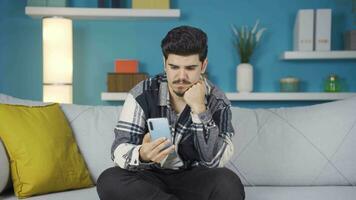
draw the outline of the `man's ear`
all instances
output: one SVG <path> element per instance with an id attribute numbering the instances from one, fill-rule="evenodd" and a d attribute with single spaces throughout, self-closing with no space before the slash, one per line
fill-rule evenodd
<path id="1" fill-rule="evenodd" d="M 208 58 L 207 58 L 203 61 L 202 66 L 201 73 L 204 74 L 206 70 L 208 63 Z"/>

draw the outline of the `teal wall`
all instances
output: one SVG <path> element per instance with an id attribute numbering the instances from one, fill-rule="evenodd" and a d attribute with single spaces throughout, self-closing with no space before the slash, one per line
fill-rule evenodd
<path id="1" fill-rule="evenodd" d="M 199 27 L 207 33 L 209 38 L 209 63 L 208 67 L 209 77 L 226 92 L 236 92 L 235 68 L 239 62 L 233 43 L 233 35 L 229 24 L 242 25 L 253 25 L 257 19 L 261 19 L 261 24 L 268 29 L 251 62 L 255 68 L 255 92 L 278 92 L 278 81 L 281 77 L 291 75 L 299 77 L 302 81 L 302 91 L 315 92 L 321 91 L 324 78 L 331 73 L 335 73 L 344 79 L 347 85 L 347 91 L 356 92 L 356 60 L 349 60 L 287 61 L 280 60 L 279 56 L 283 51 L 292 49 L 292 33 L 295 15 L 298 9 L 309 8 L 333 8 L 332 50 L 343 50 L 343 42 L 342 33 L 347 30 L 356 28 L 352 24 L 353 17 L 351 8 L 352 0 L 272 0 L 268 1 L 258 0 L 220 0 L 176 0 L 171 2 L 173 7 L 181 9 L 182 16 L 178 19 L 162 20 L 74 20 L 74 103 L 95 105 L 100 104 L 110 104 L 100 100 L 100 93 L 106 90 L 106 74 L 113 71 L 115 59 L 122 58 L 138 59 L 140 63 L 140 71 L 153 75 L 162 71 L 162 57 L 159 43 L 169 29 L 177 26 L 186 24 Z M 41 20 L 34 20 L 24 14 L 26 1 L 0 0 L 0 92 L 22 98 L 37 100 L 42 100 L 42 59 Z M 95 0 L 72 0 L 71 5 L 95 7 Z M 272 106 L 296 105 L 301 103 L 289 103 L 274 102 L 265 105 Z M 242 103 L 248 107 L 253 103 Z"/>

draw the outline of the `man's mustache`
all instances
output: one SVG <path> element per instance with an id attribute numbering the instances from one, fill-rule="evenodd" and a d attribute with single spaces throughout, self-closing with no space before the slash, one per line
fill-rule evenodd
<path id="1" fill-rule="evenodd" d="M 171 83 L 176 84 L 191 84 L 191 82 L 187 80 L 183 79 L 182 80 L 180 79 L 178 80 L 176 80 Z"/>

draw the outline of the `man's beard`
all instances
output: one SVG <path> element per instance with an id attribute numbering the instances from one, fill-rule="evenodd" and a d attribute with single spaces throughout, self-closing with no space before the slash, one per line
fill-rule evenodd
<path id="1" fill-rule="evenodd" d="M 173 84 L 182 84 L 189 85 L 192 83 L 189 81 L 184 79 L 182 80 L 176 80 L 171 83 Z M 175 91 L 173 88 L 173 92 L 179 97 L 183 97 L 185 93 L 188 89 L 182 92 Z"/>
<path id="2" fill-rule="evenodd" d="M 178 92 L 173 90 L 174 93 L 179 97 L 183 97 L 186 91 L 182 92 Z"/>

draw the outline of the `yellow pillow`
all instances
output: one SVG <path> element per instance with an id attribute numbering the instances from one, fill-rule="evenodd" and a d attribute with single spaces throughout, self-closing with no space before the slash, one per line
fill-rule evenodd
<path id="1" fill-rule="evenodd" d="M 0 136 L 6 148 L 10 158 L 11 168 L 11 174 L 15 193 L 17 197 L 23 198 L 35 195 L 66 190 L 94 186 L 83 158 L 80 153 L 69 124 L 58 103 L 45 106 L 28 106 L 0 104 Z"/>

